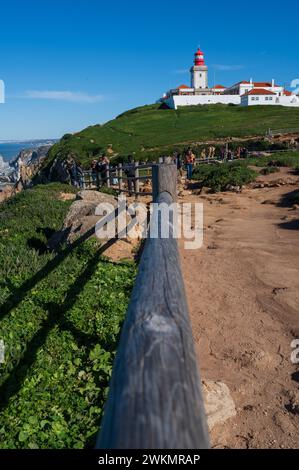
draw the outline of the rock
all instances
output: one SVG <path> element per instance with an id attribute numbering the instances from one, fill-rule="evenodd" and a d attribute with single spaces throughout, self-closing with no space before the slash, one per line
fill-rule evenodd
<path id="1" fill-rule="evenodd" d="M 236 416 L 236 410 L 235 405 L 230 393 L 229 389 L 225 383 L 221 382 L 212 381 L 208 380 L 204 380 L 202 383 L 203 387 L 203 391 L 205 407 L 208 425 L 209 429 L 212 430 L 214 426 L 225 421 L 230 418 Z"/>
<path id="2" fill-rule="evenodd" d="M 7 186 L 2 186 L 0 190 L 0 202 L 2 202 L 7 199 L 14 195 L 17 191 L 16 190 L 13 186 L 9 185 L 5 185 Z"/>
<path id="3" fill-rule="evenodd" d="M 299 414 L 299 390 L 297 390 L 289 393 L 290 401 L 289 407 L 290 411 L 294 414 Z"/>
<path id="4" fill-rule="evenodd" d="M 117 206 L 117 202 L 116 198 L 112 195 L 107 194 L 99 191 L 93 190 L 83 190 L 79 192 L 78 192 L 76 196 L 76 200 L 81 201 L 92 204 L 109 203 L 113 205 L 115 207 Z"/>
<path id="5" fill-rule="evenodd" d="M 66 162 L 57 157 L 54 161 L 49 170 L 45 171 L 45 173 L 41 174 L 41 178 L 45 177 L 48 181 L 57 181 L 65 183 L 70 181 L 70 178 L 69 173 L 66 166 Z"/>
<path id="6" fill-rule="evenodd" d="M 53 250 L 57 248 L 58 245 L 66 241 L 69 243 L 73 242 L 76 238 L 89 234 L 88 236 L 92 236 L 95 232 L 94 228 L 96 223 L 101 217 L 95 215 L 95 210 L 100 203 L 108 203 L 117 208 L 117 201 L 113 196 L 96 191 L 88 190 L 84 190 L 76 194 L 76 199 L 70 207 L 61 230 L 52 236 L 48 243 L 48 247 Z"/>
<path id="7" fill-rule="evenodd" d="M 229 191 L 238 193 L 242 192 L 242 186 L 227 185 L 225 189 L 227 190 L 225 191 Z"/>
<path id="8" fill-rule="evenodd" d="M 76 200 L 71 206 L 64 222 L 64 228 L 66 228 L 70 227 L 75 224 L 78 225 L 81 221 L 83 217 L 88 216 L 95 215 L 95 210 L 98 204 L 88 201 L 80 200 Z"/>

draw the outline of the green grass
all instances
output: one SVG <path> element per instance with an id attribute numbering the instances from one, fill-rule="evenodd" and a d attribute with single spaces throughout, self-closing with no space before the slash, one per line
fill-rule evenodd
<path id="1" fill-rule="evenodd" d="M 88 167 L 92 158 L 108 148 L 111 143 L 115 152 L 122 156 L 132 153 L 138 158 L 144 160 L 156 158 L 160 155 L 169 153 L 176 149 L 181 149 L 189 143 L 199 143 L 207 139 L 230 137 L 262 136 L 270 128 L 298 128 L 299 116 L 299 110 L 295 108 L 262 106 L 246 107 L 219 105 L 214 105 L 182 107 L 177 110 L 159 109 L 159 105 L 151 105 L 133 109 L 102 125 L 91 126 L 74 135 L 67 135 L 51 149 L 45 165 L 49 164 L 55 157 L 66 158 L 71 152 L 86 166 Z"/>
<path id="2" fill-rule="evenodd" d="M 270 156 L 252 157 L 242 160 L 237 160 L 227 163 L 209 164 L 200 164 L 195 167 L 193 175 L 193 178 L 201 183 L 201 186 L 205 186 L 210 188 L 212 192 L 224 191 L 229 186 L 241 186 L 246 184 L 255 180 L 258 174 L 250 168 L 256 166 L 261 168 L 260 173 L 261 174 L 265 175 L 278 172 L 280 167 L 289 167 L 294 168 L 294 171 L 297 172 L 299 161 L 299 152 L 278 152 Z"/>
<path id="3" fill-rule="evenodd" d="M 68 185 L 51 184 L 24 191 L 0 205 L 0 224 L 1 228 L 0 253 L 0 338 L 5 344 L 5 363 L 0 365 L 0 448 L 80 448 L 93 446 L 99 426 L 121 325 L 124 317 L 135 276 L 135 263 L 113 264 L 102 258 L 98 246 L 93 241 L 86 241 L 72 250 L 63 247 L 58 254 L 46 251 L 46 242 L 53 232 L 60 228 L 71 202 L 59 200 L 59 192 L 73 192 Z"/>
<path id="4" fill-rule="evenodd" d="M 262 167 L 270 166 L 283 167 L 289 167 L 294 168 L 299 165 L 299 152 L 295 151 L 288 151 L 284 152 L 276 152 L 269 156 L 252 157 L 242 160 L 242 164 L 246 166 L 251 165 Z"/>
<path id="5" fill-rule="evenodd" d="M 262 171 L 261 169 L 260 174 L 265 175 L 267 175 L 275 173 L 280 171 L 279 167 L 267 166 L 269 167 L 262 168 Z"/>
<path id="6" fill-rule="evenodd" d="M 210 188 L 212 192 L 216 192 L 225 191 L 230 186 L 241 186 L 253 181 L 254 181 L 257 176 L 256 172 L 245 166 L 232 163 L 222 163 L 224 164 L 198 165 L 195 169 L 193 176 L 194 179 L 200 181 L 202 186 L 205 186 Z"/>

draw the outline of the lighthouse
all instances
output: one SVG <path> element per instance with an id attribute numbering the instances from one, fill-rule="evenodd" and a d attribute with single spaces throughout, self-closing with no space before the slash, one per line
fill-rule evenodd
<path id="1" fill-rule="evenodd" d="M 190 70 L 191 74 L 191 87 L 195 89 L 195 92 L 207 89 L 208 87 L 208 67 L 205 65 L 204 56 L 203 52 L 202 52 L 199 47 L 195 54 L 194 63 Z"/>

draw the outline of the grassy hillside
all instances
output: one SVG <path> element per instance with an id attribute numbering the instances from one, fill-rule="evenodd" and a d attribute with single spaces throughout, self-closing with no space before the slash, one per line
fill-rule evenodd
<path id="1" fill-rule="evenodd" d="M 101 258 L 100 250 L 90 241 L 80 244 L 72 251 L 63 248 L 58 254 L 46 251 L 47 238 L 60 227 L 71 202 L 59 199 L 60 192 L 73 192 L 68 185 L 50 184 L 24 191 L 0 206 L 0 338 L 5 343 L 5 363 L 0 365 L 0 448 L 80 448 L 93 446 L 101 416 L 121 324 L 126 310 L 135 274 L 135 266 L 131 264 L 113 264 Z"/>
<path id="2" fill-rule="evenodd" d="M 158 104 L 133 109 L 102 125 L 92 126 L 74 135 L 67 135 L 50 150 L 48 162 L 57 156 L 64 158 L 70 153 L 74 153 L 84 164 L 88 163 L 92 157 L 107 149 L 112 144 L 114 152 L 124 155 L 134 152 L 137 157 L 146 159 L 168 151 L 181 144 L 192 142 L 199 142 L 208 139 L 232 136 L 237 137 L 243 137 L 255 135 L 264 135 L 269 128 L 276 129 L 288 129 L 299 128 L 299 109 L 276 106 L 262 106 L 244 107 L 224 105 L 214 105 L 187 107 L 182 107 L 177 110 L 160 109 Z"/>

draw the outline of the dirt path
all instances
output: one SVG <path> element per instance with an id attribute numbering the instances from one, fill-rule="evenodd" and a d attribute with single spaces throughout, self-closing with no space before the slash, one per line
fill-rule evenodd
<path id="1" fill-rule="evenodd" d="M 181 242 L 181 258 L 193 330 L 202 378 L 224 382 L 229 388 L 237 409 L 237 416 L 215 426 L 211 434 L 213 447 L 252 448 L 262 447 L 299 448 L 299 414 L 290 408 L 298 403 L 299 385 L 299 365 L 291 364 L 291 340 L 299 337 L 299 255 L 298 230 L 299 210 L 283 206 L 279 202 L 286 193 L 294 190 L 295 186 L 282 186 L 277 188 L 247 189 L 240 194 L 230 193 L 200 196 L 188 195 L 182 201 L 204 201 L 204 246 L 199 250 L 184 250 Z"/>

